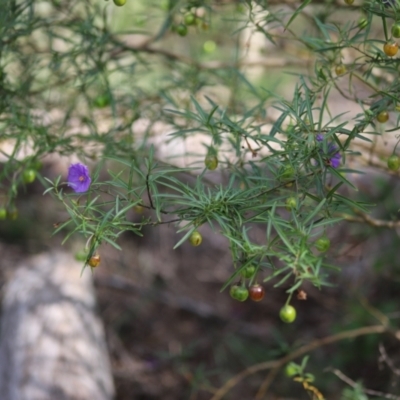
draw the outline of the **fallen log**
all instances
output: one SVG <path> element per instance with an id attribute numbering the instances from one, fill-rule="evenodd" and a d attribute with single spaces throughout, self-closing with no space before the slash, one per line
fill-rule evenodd
<path id="1" fill-rule="evenodd" d="M 18 267 L 5 287 L 2 308 L 0 338 L 0 400 L 111 400 L 114 396 L 113 383 L 103 327 L 95 309 L 96 305 L 91 273 L 88 269 L 80 276 L 82 266 L 66 253 L 55 252 L 32 257 Z"/>

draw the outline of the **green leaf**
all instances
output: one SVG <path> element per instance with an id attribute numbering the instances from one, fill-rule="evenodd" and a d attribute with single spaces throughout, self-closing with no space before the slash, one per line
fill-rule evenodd
<path id="1" fill-rule="evenodd" d="M 289 26 L 294 20 L 297 16 L 307 5 L 311 3 L 311 0 L 305 0 L 295 11 L 289 20 L 284 29 L 286 30 Z"/>
<path id="2" fill-rule="evenodd" d="M 326 201 L 326 199 L 323 199 L 317 206 L 307 217 L 303 222 L 304 226 L 305 225 L 315 217 L 313 216 L 316 216 L 324 205 Z"/>

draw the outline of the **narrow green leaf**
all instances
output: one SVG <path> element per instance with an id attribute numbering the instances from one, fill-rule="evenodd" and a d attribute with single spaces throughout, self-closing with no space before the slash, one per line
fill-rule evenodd
<path id="1" fill-rule="evenodd" d="M 294 20 L 297 16 L 307 5 L 311 3 L 311 0 L 305 0 L 296 10 L 291 17 L 285 27 L 285 31 Z"/>

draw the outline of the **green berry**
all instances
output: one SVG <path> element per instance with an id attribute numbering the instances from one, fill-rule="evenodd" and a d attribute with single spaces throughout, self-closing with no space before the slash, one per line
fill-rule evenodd
<path id="1" fill-rule="evenodd" d="M 285 368 L 285 375 L 288 377 L 292 377 L 296 375 L 298 375 L 298 365 L 293 362 L 291 362 L 287 364 Z"/>
<path id="2" fill-rule="evenodd" d="M 285 166 L 281 174 L 281 179 L 284 180 L 290 180 L 294 178 L 294 176 L 295 172 L 293 167 L 291 166 Z"/>
<path id="3" fill-rule="evenodd" d="M 344 75 L 347 71 L 347 69 L 345 65 L 341 64 L 340 64 L 335 67 L 335 72 L 337 76 L 339 76 Z"/>
<path id="4" fill-rule="evenodd" d="M 184 36 L 186 36 L 188 31 L 186 26 L 187 25 L 181 24 L 176 27 L 176 31 L 179 35 L 183 37 Z"/>
<path id="5" fill-rule="evenodd" d="M 115 5 L 121 7 L 121 6 L 125 5 L 127 0 L 113 0 Z"/>
<path id="6" fill-rule="evenodd" d="M 286 206 L 285 206 L 288 211 L 292 211 L 291 210 L 296 208 L 297 206 L 297 201 L 295 197 L 288 197 L 286 201 Z"/>
<path id="7" fill-rule="evenodd" d="M 212 154 L 208 154 L 205 158 L 204 162 L 207 169 L 211 170 L 215 170 L 218 166 L 218 160 L 217 156 Z"/>
<path id="8" fill-rule="evenodd" d="M 88 252 L 83 250 L 81 251 L 77 251 L 79 252 L 75 253 L 75 260 L 82 262 L 86 262 L 88 256 Z"/>
<path id="9" fill-rule="evenodd" d="M 144 207 L 142 205 L 138 204 L 135 206 L 134 206 L 133 210 L 138 214 L 143 214 L 144 210 Z"/>
<path id="10" fill-rule="evenodd" d="M 315 243 L 315 247 L 316 247 L 318 251 L 323 252 L 327 251 L 330 247 L 330 241 L 328 237 L 324 236 L 317 239 L 317 241 Z"/>
<path id="11" fill-rule="evenodd" d="M 284 305 L 286 306 L 282 307 L 279 314 L 282 321 L 286 323 L 292 323 L 296 318 L 296 311 L 294 307 L 290 305 Z"/>
<path id="12" fill-rule="evenodd" d="M 36 178 L 36 170 L 30 168 L 23 171 L 22 178 L 24 183 L 28 184 L 33 182 Z"/>
<path id="13" fill-rule="evenodd" d="M 256 267 L 254 265 L 250 265 L 244 268 L 240 271 L 242 277 L 248 279 L 253 277 L 256 271 Z"/>
<path id="14" fill-rule="evenodd" d="M 209 54 L 214 52 L 215 51 L 217 47 L 216 43 L 212 40 L 206 40 L 208 41 L 204 42 L 203 47 L 204 52 Z"/>
<path id="15" fill-rule="evenodd" d="M 358 22 L 358 26 L 360 30 L 365 29 L 368 25 L 368 21 L 365 17 L 361 17 Z"/>
<path id="16" fill-rule="evenodd" d="M 400 38 L 400 24 L 396 24 L 392 26 L 392 31 L 391 29 L 392 35 L 392 36 L 396 38 Z"/>
<path id="17" fill-rule="evenodd" d="M 389 157 L 387 163 L 389 169 L 393 171 L 397 171 L 400 167 L 400 159 L 397 155 L 393 155 Z"/>
<path id="18" fill-rule="evenodd" d="M 196 247 L 199 246 L 202 242 L 202 235 L 197 231 L 193 231 L 189 238 L 190 243 L 194 246 Z"/>
<path id="19" fill-rule="evenodd" d="M 248 290 L 244 287 L 236 285 L 235 285 L 230 288 L 230 295 L 232 298 L 241 302 L 243 302 L 248 299 L 249 294 Z"/>
<path id="20" fill-rule="evenodd" d="M 188 26 L 193 25 L 196 23 L 196 17 L 193 13 L 189 13 L 185 15 L 184 20 L 184 24 Z"/>
<path id="21" fill-rule="evenodd" d="M 2 207 L 0 209 L 0 220 L 5 220 L 7 217 L 7 212 L 6 208 Z"/>

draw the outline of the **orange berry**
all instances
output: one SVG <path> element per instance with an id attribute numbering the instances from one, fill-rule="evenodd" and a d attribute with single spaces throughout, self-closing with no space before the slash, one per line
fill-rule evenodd
<path id="1" fill-rule="evenodd" d="M 389 42 L 385 43 L 383 48 L 384 52 L 387 56 L 392 57 L 396 55 L 398 51 L 398 44 L 395 42 Z"/>

